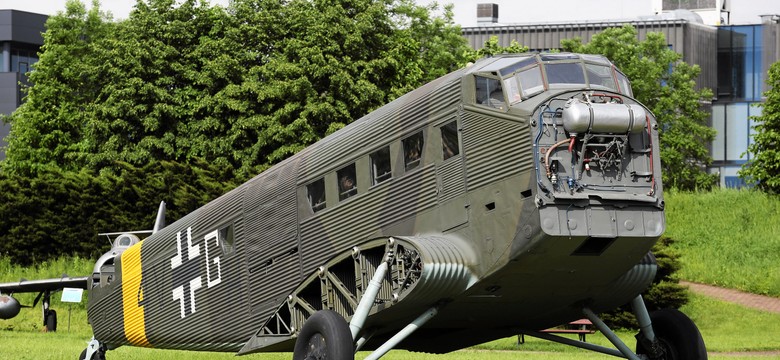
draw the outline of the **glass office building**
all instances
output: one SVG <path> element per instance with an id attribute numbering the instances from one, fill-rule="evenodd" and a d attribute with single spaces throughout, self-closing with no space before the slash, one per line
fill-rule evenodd
<path id="1" fill-rule="evenodd" d="M 38 60 L 38 52 L 43 43 L 42 33 L 46 30 L 44 25 L 48 17 L 44 15 L 15 10 L 0 10 L 0 114 L 7 115 L 11 113 L 21 104 L 23 98 L 22 85 L 29 85 L 27 74 Z M 6 144 L 5 139 L 10 129 L 9 125 L 0 122 L 0 160 L 5 158 L 4 148 Z"/>
<path id="2" fill-rule="evenodd" d="M 738 175 L 740 168 L 751 159 L 747 151 L 755 123 L 752 117 L 761 115 L 761 107 L 755 106 L 762 102 L 763 93 L 767 90 L 766 79 L 769 67 L 778 59 L 778 25 L 774 17 L 768 16 L 762 24 L 748 25 L 722 26 L 718 27 L 718 74 L 717 100 L 712 104 L 712 125 L 718 133 L 712 144 L 711 152 L 714 162 L 711 170 L 720 174 L 721 187 L 740 187 L 745 185 Z"/>

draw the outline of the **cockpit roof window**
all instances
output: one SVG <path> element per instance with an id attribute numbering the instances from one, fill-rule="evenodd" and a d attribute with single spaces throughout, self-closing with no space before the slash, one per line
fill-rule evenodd
<path id="1" fill-rule="evenodd" d="M 513 56 L 501 58 L 485 66 L 484 68 L 480 69 L 480 72 L 490 72 L 497 73 L 501 72 L 503 76 L 507 75 L 512 72 L 507 72 L 502 69 L 509 67 L 514 67 L 518 62 L 529 61 L 529 59 L 531 64 L 537 60 L 533 57 L 529 56 L 523 56 L 519 57 Z"/>
<path id="2" fill-rule="evenodd" d="M 601 55 L 583 54 L 581 55 L 584 61 L 597 63 L 608 66 L 611 66 L 611 64 L 605 57 Z"/>
<path id="3" fill-rule="evenodd" d="M 581 63 L 577 62 L 578 63 L 550 63 L 545 65 L 547 74 L 547 79 L 549 84 L 587 84 Z"/>
<path id="4" fill-rule="evenodd" d="M 568 53 L 547 53 L 539 55 L 542 61 L 550 61 L 571 60 L 577 60 L 581 59 L 581 55 Z"/>

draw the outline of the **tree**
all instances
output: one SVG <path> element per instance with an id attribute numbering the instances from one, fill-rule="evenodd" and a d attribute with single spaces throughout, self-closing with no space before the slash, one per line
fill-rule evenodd
<path id="1" fill-rule="evenodd" d="M 647 308 L 651 312 L 657 310 L 671 308 L 677 309 L 688 303 L 688 293 L 687 288 L 679 284 L 677 272 L 681 267 L 680 256 L 672 246 L 674 240 L 664 235 L 654 246 L 652 250 L 658 265 L 658 269 L 652 283 L 642 296 Z M 630 306 L 624 305 L 610 312 L 601 314 L 603 320 L 608 323 L 610 327 L 619 328 L 638 328 L 638 324 Z"/>
<path id="2" fill-rule="evenodd" d="M 764 94 L 766 101 L 758 105 L 762 110 L 761 115 L 752 117 L 756 124 L 753 128 L 756 132 L 752 137 L 752 141 L 748 148 L 748 153 L 752 154 L 752 160 L 744 165 L 738 174 L 749 183 L 755 183 L 758 188 L 770 194 L 780 194 L 780 62 L 776 62 L 770 68 L 768 74 L 768 89 Z"/>
<path id="3" fill-rule="evenodd" d="M 475 50 L 470 48 L 464 55 L 464 60 L 468 62 L 473 62 L 481 58 L 501 54 L 521 53 L 528 52 L 529 48 L 527 46 L 521 45 L 515 40 L 512 40 L 509 46 L 503 47 L 499 45 L 498 36 L 492 36 L 489 40 L 485 42 L 482 48 Z"/>
<path id="4" fill-rule="evenodd" d="M 108 243 L 103 239 L 96 237 L 96 233 L 110 231 L 127 231 L 148 229 L 154 222 L 159 201 L 164 200 L 167 205 L 166 219 L 173 222 L 237 185 L 232 180 L 232 173 L 227 169 L 203 161 L 185 164 L 164 161 L 151 163 L 139 168 L 126 163 L 117 164 L 116 174 L 100 174 L 87 170 L 76 172 L 52 168 L 42 169 L 33 177 L 0 172 L 0 256 L 9 258 L 14 264 L 29 265 L 65 255 L 76 255 L 95 259 L 108 249 Z"/>
<path id="5" fill-rule="evenodd" d="M 95 70 L 101 65 L 99 43 L 111 35 L 115 28 L 108 15 L 100 11 L 96 0 L 90 11 L 86 11 L 84 4 L 78 1 L 71 0 L 66 3 L 65 12 L 50 17 L 46 23 L 47 30 L 43 35 L 44 43 L 40 57 L 29 77 L 31 83 L 37 85 L 26 89 L 25 102 L 12 114 L 2 120 L 11 124 L 11 132 L 7 138 L 8 146 L 4 168 L 13 171 L 28 173 L 65 164 L 82 162 L 86 152 L 80 146 L 83 127 L 90 117 L 88 108 L 105 83 Z"/>
<path id="6" fill-rule="evenodd" d="M 228 10 L 195 0 L 139 0 L 127 20 L 111 22 L 99 12 L 97 4 L 87 14 L 79 1 L 70 0 L 67 13 L 50 17 L 42 58 L 35 70 L 26 104 L 10 117 L 12 127 L 5 170 L 32 173 L 44 165 L 74 170 L 84 168 L 100 171 L 116 171 L 117 161 L 137 166 L 162 160 L 186 163 L 198 159 L 238 169 L 237 175 L 246 178 L 281 160 L 395 98 L 457 67 L 467 46 L 452 20 L 451 6 L 440 15 L 433 15 L 438 6 L 420 7 L 411 0 L 234 0 Z"/>
<path id="7" fill-rule="evenodd" d="M 583 44 L 580 38 L 561 40 L 562 48 L 567 51 L 584 53 L 601 54 L 610 59 L 630 79 L 635 97 L 652 111 L 659 123 L 660 153 L 664 185 L 674 188 L 687 190 L 700 189 L 711 189 L 716 183 L 717 175 L 707 173 L 706 168 L 712 162 L 707 146 L 714 138 L 716 131 L 707 125 L 708 114 L 701 106 L 713 97 L 709 89 L 695 90 L 695 80 L 700 71 L 697 65 L 691 66 L 681 60 L 681 55 L 669 49 L 662 33 L 648 33 L 646 40 L 639 42 L 635 27 L 628 25 L 621 28 L 611 28 L 593 36 L 592 40 L 587 44 Z"/>

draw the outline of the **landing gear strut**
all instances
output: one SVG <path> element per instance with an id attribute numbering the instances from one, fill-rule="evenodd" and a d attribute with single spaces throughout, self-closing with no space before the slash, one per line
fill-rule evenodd
<path id="1" fill-rule="evenodd" d="M 677 310 L 669 309 L 648 313 L 641 296 L 637 296 L 632 302 L 632 307 L 641 329 L 638 335 L 635 354 L 595 313 L 588 308 L 583 308 L 583 313 L 610 342 L 614 345 L 615 349 L 536 331 L 524 331 L 523 334 L 555 342 L 622 358 L 633 360 L 707 360 L 707 354 L 704 342 L 698 329 L 690 318 Z"/>

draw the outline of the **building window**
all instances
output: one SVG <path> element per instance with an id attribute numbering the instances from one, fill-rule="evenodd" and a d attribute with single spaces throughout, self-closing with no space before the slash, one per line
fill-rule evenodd
<path id="1" fill-rule="evenodd" d="M 663 5 L 663 10 L 670 10 L 685 9 L 689 10 L 708 9 L 716 9 L 716 0 L 663 0 L 662 7 Z"/>
<path id="2" fill-rule="evenodd" d="M 442 150 L 443 160 L 446 160 L 454 156 L 459 154 L 459 143 L 457 125 L 456 120 L 441 127 Z"/>
<path id="3" fill-rule="evenodd" d="M 320 211 L 326 207 L 326 201 L 325 194 L 324 179 L 320 178 L 307 186 L 307 195 L 310 206 L 313 212 Z"/>
<path id="4" fill-rule="evenodd" d="M 420 164 L 424 142 L 423 135 L 422 131 L 415 134 L 403 140 L 404 159 L 405 165 L 406 172 L 415 168 Z"/>
<path id="5" fill-rule="evenodd" d="M 353 163 L 342 169 L 337 171 L 337 175 L 339 191 L 339 201 L 342 201 L 348 198 L 357 194 L 357 182 L 356 175 L 355 164 Z"/>
<path id="6" fill-rule="evenodd" d="M 762 59 L 763 50 L 762 45 L 763 39 L 761 25 L 745 25 L 741 26 L 723 26 L 718 28 L 718 56 L 717 60 L 718 68 L 718 83 L 717 90 L 719 99 L 730 99 L 740 101 L 760 101 L 766 75 Z"/>
<path id="7" fill-rule="evenodd" d="M 373 185 L 375 185 L 392 178 L 390 154 L 389 146 L 386 146 L 371 154 L 370 157 Z"/>

